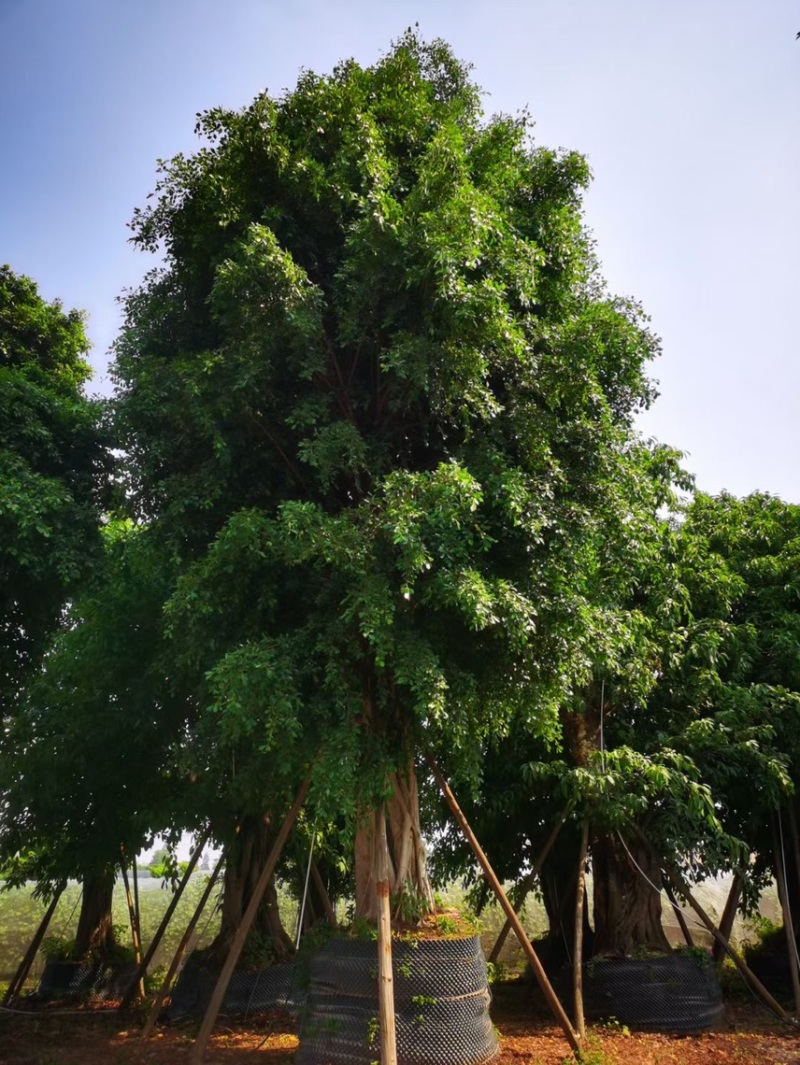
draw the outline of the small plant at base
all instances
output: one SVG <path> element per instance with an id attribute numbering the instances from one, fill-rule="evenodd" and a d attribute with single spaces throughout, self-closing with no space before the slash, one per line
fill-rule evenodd
<path id="1" fill-rule="evenodd" d="M 616 1060 L 608 1055 L 603 1049 L 596 1034 L 588 1034 L 578 1052 L 577 1060 L 583 1065 L 617 1065 Z M 562 1059 L 561 1065 L 575 1065 L 576 1057 L 568 1056 Z"/>
<path id="2" fill-rule="evenodd" d="M 598 1026 L 610 1034 L 626 1036 L 630 1036 L 630 1030 L 627 1025 L 622 1024 L 616 1017 L 611 1016 Z"/>
<path id="3" fill-rule="evenodd" d="M 682 956 L 693 958 L 702 969 L 714 963 L 712 957 L 709 951 L 701 947 L 686 945 L 675 947 L 675 953 Z"/>
<path id="4" fill-rule="evenodd" d="M 617 1059 L 610 1056 L 603 1048 L 599 1038 L 594 1032 L 589 1032 L 578 1052 L 578 1061 L 585 1065 L 617 1065 Z M 568 1063 L 574 1064 L 574 1058 L 564 1058 L 564 1065 Z"/>
<path id="5" fill-rule="evenodd" d="M 379 1018 L 374 1016 L 369 1019 L 367 1027 L 367 1031 L 368 1045 L 371 1047 L 375 1045 L 380 1031 Z"/>
<path id="6" fill-rule="evenodd" d="M 487 962 L 487 981 L 490 985 L 503 982 L 508 979 L 508 968 L 506 964 L 502 962 Z"/>
<path id="7" fill-rule="evenodd" d="M 759 945 L 758 944 L 778 931 L 781 926 L 759 913 L 755 913 L 745 921 L 745 926 L 748 936 L 745 946 L 745 950 L 751 950 Z M 754 942 L 748 934 L 752 932 L 756 938 Z"/>
<path id="8" fill-rule="evenodd" d="M 378 936 L 377 928 L 362 917 L 355 917 L 352 921 L 349 927 L 348 932 L 350 936 L 355 939 L 367 941 L 376 941 Z"/>
<path id="9" fill-rule="evenodd" d="M 154 994 L 160 987 L 166 974 L 166 966 L 160 965 L 143 976 L 145 992 L 147 994 Z"/>
<path id="10" fill-rule="evenodd" d="M 458 926 L 454 918 L 447 915 L 441 915 L 436 917 L 435 922 L 438 931 L 445 935 L 455 935 L 458 930 Z"/>

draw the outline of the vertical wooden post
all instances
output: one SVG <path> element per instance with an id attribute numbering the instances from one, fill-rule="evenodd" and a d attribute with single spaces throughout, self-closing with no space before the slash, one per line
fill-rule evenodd
<path id="1" fill-rule="evenodd" d="M 3 998 L 3 1005 L 7 1005 L 20 993 L 32 966 L 39 948 L 52 918 L 59 900 L 66 886 L 66 882 L 61 882 L 57 887 L 35 934 L 27 949 Z"/>
<path id="2" fill-rule="evenodd" d="M 123 1010 L 129 1006 L 139 981 L 143 978 L 167 928 L 174 912 L 194 870 L 196 864 L 211 834 L 211 828 L 204 831 L 191 855 L 187 868 L 167 908 L 160 924 L 133 978 L 120 1003 L 119 1009 Z"/>
<path id="3" fill-rule="evenodd" d="M 190 1057 L 190 1065 L 200 1065 L 212 1031 L 221 1007 L 232 975 L 265 892 L 295 821 L 306 797 L 310 782 L 307 778 L 300 787 L 293 805 L 285 818 L 252 894 L 245 913 L 233 939 L 230 950 L 219 976 L 210 1000 L 199 1032 Z"/>
<path id="4" fill-rule="evenodd" d="M 537 878 L 549 853 L 557 839 L 562 827 L 573 807 L 574 803 L 571 799 L 560 815 L 533 866 L 522 882 L 520 896 L 514 907 L 515 913 L 519 914 L 523 906 L 527 894 L 534 885 Z M 507 918 L 488 958 L 488 962 L 495 964 L 498 959 L 512 926 Z"/>
<path id="5" fill-rule="evenodd" d="M 552 987 L 521 923 L 449 786 L 432 757 L 427 755 L 426 760 L 435 779 L 468 842 L 476 856 L 500 904 L 510 921 L 550 1008 L 563 1031 L 574 1054 L 580 1057 L 580 1041 Z"/>
<path id="6" fill-rule="evenodd" d="M 141 912 L 139 895 L 138 874 L 138 869 L 136 855 L 133 855 L 131 867 L 133 882 L 134 904 L 137 928 L 140 944 L 142 939 L 141 932 Z"/>
<path id="7" fill-rule="evenodd" d="M 141 1035 L 142 1039 L 146 1039 L 151 1035 L 170 988 L 171 982 L 175 975 L 187 946 L 203 912 L 223 866 L 224 856 L 224 851 L 220 856 L 212 873 L 208 880 L 200 899 L 172 959 L 166 975 L 157 993 Z"/>
<path id="8" fill-rule="evenodd" d="M 782 911 L 784 932 L 786 940 L 789 970 L 791 978 L 795 1008 L 795 1012 L 800 1016 L 800 973 L 798 964 L 797 949 L 788 894 L 788 885 L 785 864 L 785 849 L 783 845 L 780 807 L 772 820 L 774 862 L 779 900 Z"/>
<path id="9" fill-rule="evenodd" d="M 120 868 L 122 875 L 130 922 L 135 961 L 138 973 L 140 973 L 141 965 L 141 950 L 137 917 L 128 877 L 124 850 L 121 846 Z M 136 985 L 138 990 L 139 999 L 144 998 L 144 988 L 143 979 L 140 974 Z"/>
<path id="10" fill-rule="evenodd" d="M 585 1024 L 582 977 L 583 973 L 583 916 L 585 889 L 585 869 L 588 847 L 589 826 L 588 817 L 583 820 L 577 872 L 574 941 L 573 962 L 573 978 L 575 1029 L 580 1039 L 585 1038 Z"/>
<path id="11" fill-rule="evenodd" d="M 384 807 L 382 803 L 375 812 L 374 844 L 375 878 L 378 909 L 378 994 L 381 1065 L 397 1065 L 394 993 L 392 964 L 391 913 L 389 874 L 389 860 Z"/>

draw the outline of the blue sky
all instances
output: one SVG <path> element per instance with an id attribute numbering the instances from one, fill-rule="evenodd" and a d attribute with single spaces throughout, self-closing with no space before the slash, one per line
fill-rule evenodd
<path id="1" fill-rule="evenodd" d="M 702 490 L 744 493 L 761 488 L 800 503 L 800 365 L 796 354 L 800 301 L 800 104 L 800 5 L 786 0 L 636 0 L 451 0 L 341 0 L 0 0 L 0 260 L 37 280 L 44 295 L 88 310 L 97 388 L 109 389 L 102 370 L 119 321 L 116 298 L 126 286 L 135 285 L 151 263 L 128 245 L 126 223 L 154 186 L 156 159 L 195 149 L 194 113 L 213 105 L 243 106 L 262 88 L 275 93 L 293 85 L 301 66 L 325 73 L 342 57 L 370 63 L 409 25 L 419 21 L 422 34 L 447 38 L 487 92 L 486 112 L 530 110 L 540 143 L 577 149 L 587 154 L 596 179 L 585 204 L 611 290 L 641 299 L 663 341 L 663 356 L 652 368 L 662 394 L 641 429 L 683 450 Z"/>

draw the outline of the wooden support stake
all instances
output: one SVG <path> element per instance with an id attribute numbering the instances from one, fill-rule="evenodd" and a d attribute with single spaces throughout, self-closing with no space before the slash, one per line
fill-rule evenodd
<path id="1" fill-rule="evenodd" d="M 720 919 L 719 930 L 723 937 L 730 939 L 743 886 L 742 878 L 738 873 L 734 872 L 731 885 L 723 912 Z M 715 940 L 712 949 L 712 954 L 717 972 L 721 972 L 726 955 L 725 951 L 720 942 Z"/>
<path id="2" fill-rule="evenodd" d="M 378 908 L 378 997 L 381 1065 L 397 1065 L 394 992 L 392 964 L 391 917 L 389 860 L 384 806 L 375 810 L 374 871 Z"/>
<path id="3" fill-rule="evenodd" d="M 583 819 L 577 874 L 575 917 L 573 969 L 573 978 L 575 1029 L 580 1039 L 585 1038 L 585 1025 L 582 977 L 583 973 L 583 914 L 585 890 L 585 867 L 588 848 L 589 827 L 588 818 Z"/>
<path id="4" fill-rule="evenodd" d="M 537 878 L 550 851 L 555 843 L 562 828 L 574 805 L 574 801 L 571 800 L 564 809 L 552 830 L 533 866 L 520 885 L 521 893 L 513 908 L 518 915 L 524 904 L 525 898 L 534 885 Z M 512 926 L 507 918 L 487 960 L 492 964 L 496 963 L 498 959 Z"/>
<path id="5" fill-rule="evenodd" d="M 792 985 L 795 1008 L 795 1012 L 800 1018 L 800 974 L 798 964 L 797 949 L 791 912 L 786 871 L 784 859 L 785 851 L 779 831 L 782 827 L 778 819 L 781 815 L 779 808 L 772 821 L 773 845 L 775 870 L 779 901 L 782 909 L 783 925 L 787 948 L 788 962 Z"/>
<path id="6" fill-rule="evenodd" d="M 296 819 L 308 792 L 310 782 L 307 778 L 301 786 L 295 800 L 280 829 L 252 894 L 245 913 L 233 939 L 230 950 L 219 976 L 210 1000 L 198 1035 L 190 1057 L 190 1065 L 200 1065 L 212 1031 L 224 999 L 230 980 L 263 897 Z"/>
<path id="7" fill-rule="evenodd" d="M 797 818 L 795 810 L 796 798 L 790 798 L 787 802 L 787 807 L 789 823 L 789 829 L 796 870 L 797 882 L 800 886 L 800 835 L 798 832 Z"/>
<path id="8" fill-rule="evenodd" d="M 134 953 L 134 957 L 138 973 L 141 963 L 141 949 L 137 916 L 128 878 L 126 862 L 123 848 L 121 848 L 121 857 L 120 864 L 129 915 Z M 140 976 L 136 984 L 140 1001 L 144 996 L 144 989 L 143 978 Z"/>
<path id="9" fill-rule="evenodd" d="M 721 943 L 746 981 L 765 1005 L 789 1025 L 796 1026 L 796 1022 L 776 1001 L 749 968 L 739 954 L 732 947 L 729 942 L 718 930 L 711 919 L 692 894 L 677 869 L 665 863 L 664 872 L 676 892 L 686 900 L 715 939 Z"/>
<path id="10" fill-rule="evenodd" d="M 224 863 L 224 851 L 220 856 L 213 871 L 208 880 L 198 904 L 175 952 L 166 975 L 157 993 L 141 1035 L 141 1039 L 146 1039 L 151 1035 L 169 992 L 170 986 L 179 966 L 188 944 L 194 932 L 221 871 Z"/>
<path id="11" fill-rule="evenodd" d="M 131 867 L 133 880 L 134 903 L 138 936 L 141 944 L 141 912 L 139 895 L 138 874 L 137 859 L 133 854 Z"/>
<path id="12" fill-rule="evenodd" d="M 211 828 L 204 831 L 191 855 L 187 868 L 167 908 L 160 924 L 133 978 L 120 1003 L 119 1009 L 123 1010 L 130 1005 L 138 983 L 143 978 L 167 928 L 180 899 L 186 887 L 203 850 L 211 834 Z"/>
<path id="13" fill-rule="evenodd" d="M 665 886 L 665 892 L 674 912 L 677 921 L 687 945 L 691 948 L 695 948 L 695 943 L 692 935 L 671 885 L 668 882 Z"/>
<path id="14" fill-rule="evenodd" d="M 516 913 L 456 800 L 449 786 L 432 757 L 428 755 L 426 759 L 430 769 L 448 804 L 478 860 L 525 953 L 540 987 L 574 1054 L 580 1057 L 580 1040 L 553 989 Z"/>
<path id="15" fill-rule="evenodd" d="M 318 897 L 322 905 L 325 915 L 327 921 L 330 926 L 335 928 L 337 925 L 336 915 L 318 868 L 316 862 L 312 862 L 311 869 L 314 882 Z"/>
<path id="16" fill-rule="evenodd" d="M 66 886 L 66 881 L 58 885 L 35 934 L 26 951 L 4 996 L 3 1001 L 4 1006 L 10 1004 L 14 998 L 18 996 L 22 989 L 35 959 L 40 946 L 54 913 L 59 900 Z"/>

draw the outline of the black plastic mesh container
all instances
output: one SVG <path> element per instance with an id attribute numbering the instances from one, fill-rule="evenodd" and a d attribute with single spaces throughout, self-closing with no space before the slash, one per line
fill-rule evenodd
<path id="1" fill-rule="evenodd" d="M 66 1000 L 78 998 L 90 1001 L 119 998 L 136 974 L 136 967 L 134 963 L 112 966 L 96 963 L 51 960 L 46 963 L 38 987 L 32 996 L 39 1000 L 48 1001 Z"/>
<path id="2" fill-rule="evenodd" d="M 245 1016 L 279 1007 L 295 1013 L 305 999 L 305 994 L 297 987 L 296 971 L 293 963 L 281 963 L 260 970 L 236 971 L 232 974 L 220 1012 L 227 1016 Z M 167 1015 L 171 1022 L 190 1015 L 203 1015 L 209 1002 L 220 972 L 204 968 L 196 955 L 191 955 L 173 989 Z"/>
<path id="3" fill-rule="evenodd" d="M 584 972 L 584 1001 L 586 1016 L 592 1019 L 616 1018 L 620 1023 L 639 1030 L 691 1033 L 710 1030 L 717 1024 L 723 1013 L 723 997 L 712 961 L 684 954 L 674 954 L 641 959 L 599 959 L 587 965 Z"/>
<path id="4" fill-rule="evenodd" d="M 490 998 L 484 957 L 478 936 L 456 940 L 393 942 L 392 951 L 396 1020 L 397 1053 L 399 1065 L 477 1065 L 495 1056 L 499 1044 L 489 1015 Z M 377 943 L 333 939 L 312 956 L 307 1004 L 301 1014 L 300 1047 L 294 1059 L 297 1065 L 345 1065 L 352 1062 L 368 1065 L 379 1057 L 377 986 Z"/>

